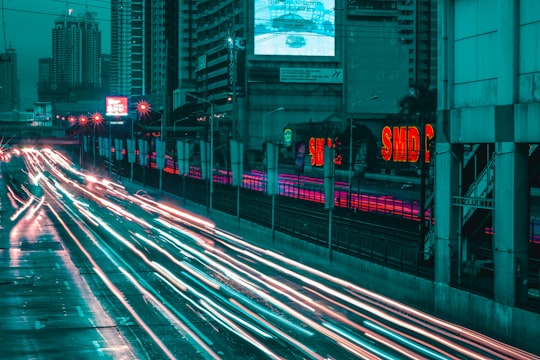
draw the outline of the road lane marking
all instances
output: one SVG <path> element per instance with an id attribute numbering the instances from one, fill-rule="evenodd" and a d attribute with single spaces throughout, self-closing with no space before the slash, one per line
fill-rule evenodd
<path id="1" fill-rule="evenodd" d="M 98 352 L 99 357 L 103 357 L 104 356 L 101 346 L 98 341 L 95 341 L 94 339 L 93 344 Z"/>

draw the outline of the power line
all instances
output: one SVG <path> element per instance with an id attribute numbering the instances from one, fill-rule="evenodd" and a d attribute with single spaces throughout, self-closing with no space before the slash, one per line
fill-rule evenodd
<path id="1" fill-rule="evenodd" d="M 4 51 L 7 51 L 6 31 L 5 20 L 4 4 L 4 0 L 2 0 L 2 21 L 3 33 L 4 47 Z"/>
<path id="2" fill-rule="evenodd" d="M 34 11 L 25 9 L 21 9 L 7 8 L 3 7 L 3 10 L 5 10 L 19 13 L 23 13 L 39 15 L 44 15 L 53 17 L 57 17 L 60 15 L 57 13 L 53 13 L 38 11 Z M 109 22 L 112 20 L 108 19 L 97 18 L 96 20 Z M 98 8 L 104 9 L 108 9 L 110 8 L 104 7 L 99 7 Z"/>

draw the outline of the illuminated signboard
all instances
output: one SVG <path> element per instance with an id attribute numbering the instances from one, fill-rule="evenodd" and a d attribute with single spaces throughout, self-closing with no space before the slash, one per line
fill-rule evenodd
<path id="1" fill-rule="evenodd" d="M 128 98 L 120 96 L 110 96 L 106 98 L 106 116 L 128 116 Z"/>
<path id="2" fill-rule="evenodd" d="M 313 166 L 320 167 L 324 165 L 324 147 L 332 147 L 336 148 L 336 144 L 337 145 L 341 144 L 337 138 L 334 142 L 331 138 L 319 138 L 311 137 L 309 140 L 309 153 L 311 157 L 311 165 Z M 335 165 L 341 166 L 342 162 L 342 155 L 336 152 L 334 160 Z"/>
<path id="3" fill-rule="evenodd" d="M 254 0 L 254 55 L 318 56 L 335 56 L 335 0 Z"/>
<path id="4" fill-rule="evenodd" d="M 292 145 L 293 137 L 293 130 L 289 128 L 285 128 L 283 132 L 283 137 L 285 146 L 289 147 Z"/>
<path id="5" fill-rule="evenodd" d="M 343 70 L 339 68 L 280 68 L 280 82 L 312 83 L 343 83 Z"/>
<path id="6" fill-rule="evenodd" d="M 414 126 L 395 126 L 392 128 L 388 126 L 384 126 L 381 137 L 382 143 L 381 153 L 382 157 L 385 161 L 404 162 L 414 163 L 418 161 L 420 157 L 420 130 Z M 424 130 L 424 161 L 429 164 L 430 160 L 430 143 L 434 136 L 435 135 L 433 126 L 430 124 L 426 124 Z"/>

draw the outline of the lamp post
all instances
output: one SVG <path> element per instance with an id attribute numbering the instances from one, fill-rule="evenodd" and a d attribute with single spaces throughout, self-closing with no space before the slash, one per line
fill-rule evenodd
<path id="1" fill-rule="evenodd" d="M 349 165 L 348 188 L 348 196 L 347 198 L 348 208 L 352 207 L 351 194 L 352 183 L 353 163 L 353 158 L 352 160 L 353 154 L 353 119 L 351 115 L 350 120 L 350 124 L 349 159 Z M 353 112 L 356 105 L 369 101 L 378 99 L 378 95 L 373 95 L 369 97 L 353 103 L 352 108 Z"/>
<path id="2" fill-rule="evenodd" d="M 109 151 L 108 149 L 109 155 L 109 176 L 113 177 L 112 176 L 112 143 L 111 120 L 109 120 Z"/>
<path id="3" fill-rule="evenodd" d="M 176 123 L 181 122 L 186 120 L 186 118 L 184 118 L 174 121 L 173 126 L 173 132 L 175 135 L 176 129 Z"/>
<path id="4" fill-rule="evenodd" d="M 135 152 L 135 146 L 136 148 L 134 137 L 134 123 L 135 119 L 131 118 L 130 127 L 131 146 L 128 146 L 128 149 L 131 153 L 131 151 Z M 129 160 L 130 155 L 128 155 L 128 160 L 130 163 L 130 180 L 131 184 L 133 182 L 134 170 L 134 162 Z"/>
<path id="5" fill-rule="evenodd" d="M 213 186 L 213 161 L 214 155 L 213 157 L 214 145 L 213 147 L 214 139 L 214 133 L 213 129 L 214 117 L 214 106 L 213 102 L 207 100 L 199 97 L 190 93 L 186 93 L 186 95 L 194 98 L 198 100 L 206 103 L 210 105 L 210 157 L 209 155 L 210 161 L 210 175 L 209 194 L 208 213 L 212 210 Z"/>
<path id="6" fill-rule="evenodd" d="M 94 113 L 92 116 L 93 137 L 93 165 L 95 169 L 96 163 L 96 151 L 95 132 L 96 126 L 100 125 L 102 121 L 102 117 L 101 114 L 97 113 Z"/>
<path id="7" fill-rule="evenodd" d="M 265 128 L 266 130 L 266 117 L 271 114 L 280 111 L 285 111 L 285 109 L 284 107 L 280 107 L 270 111 L 263 114 L 262 130 L 264 131 L 262 133 L 263 141 L 267 140 L 265 138 L 266 133 Z"/>
<path id="8" fill-rule="evenodd" d="M 163 112 L 157 111 L 152 111 L 161 115 L 160 120 L 153 121 L 147 125 L 147 128 L 151 128 L 152 125 L 158 123 L 160 124 L 159 139 L 154 142 L 155 146 L 156 160 L 156 168 L 159 172 L 159 191 L 162 192 L 163 176 L 164 169 L 165 163 L 165 152 L 166 148 L 165 143 L 165 137 L 164 133 L 165 127 L 164 109 Z M 160 162 L 161 156 L 163 156 L 163 163 Z M 161 145 L 158 149 L 158 140 Z M 152 133 L 152 137 L 154 136 Z"/>
<path id="9" fill-rule="evenodd" d="M 266 144 L 267 167 L 266 170 L 267 175 L 267 179 L 269 179 L 271 173 L 274 178 L 276 184 L 278 181 L 278 147 L 272 142 Z M 272 190 L 272 214 L 271 218 L 272 234 L 272 239 L 275 240 L 275 207 L 276 191 L 279 192 L 279 185 L 277 188 Z M 280 111 L 285 111 L 285 107 L 280 107 L 263 114 L 263 120 L 262 124 L 263 132 L 263 142 L 266 142 L 265 136 L 266 122 L 266 117 L 271 114 Z M 267 185 L 274 187 L 274 184 Z M 272 152 L 271 154 L 268 152 Z"/>

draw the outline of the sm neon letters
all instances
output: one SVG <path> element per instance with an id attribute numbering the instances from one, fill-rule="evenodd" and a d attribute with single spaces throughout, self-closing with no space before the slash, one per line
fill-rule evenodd
<path id="1" fill-rule="evenodd" d="M 381 137 L 382 143 L 381 154 L 384 161 L 405 162 L 414 163 L 418 161 L 420 157 L 421 137 L 421 133 L 418 127 L 410 126 L 395 126 L 392 128 L 389 126 L 384 126 Z M 434 127 L 430 124 L 426 124 L 424 130 L 424 162 L 430 163 L 430 143 L 434 136 Z"/>

